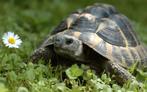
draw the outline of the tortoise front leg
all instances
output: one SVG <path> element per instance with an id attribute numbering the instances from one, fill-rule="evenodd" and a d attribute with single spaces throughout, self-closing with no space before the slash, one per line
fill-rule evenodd
<path id="1" fill-rule="evenodd" d="M 109 72 L 115 75 L 115 78 L 118 83 L 123 84 L 127 82 L 128 81 L 137 81 L 135 77 L 128 71 L 116 63 L 111 61 L 108 61 L 107 67 L 106 67 Z"/>
<path id="2" fill-rule="evenodd" d="M 51 48 L 40 48 L 36 49 L 30 57 L 30 60 L 34 63 L 35 63 L 39 60 L 42 59 L 46 61 L 46 62 L 49 61 L 50 57 L 51 59 L 52 51 L 49 49 Z"/>
<path id="3" fill-rule="evenodd" d="M 53 54 L 53 44 L 52 46 L 53 42 L 53 36 L 48 36 L 47 40 L 45 40 L 39 48 L 35 50 L 31 56 L 30 57 L 31 61 L 35 63 L 36 62 L 40 59 L 42 59 L 46 61 L 46 62 L 49 61 L 50 57 L 51 58 Z"/>

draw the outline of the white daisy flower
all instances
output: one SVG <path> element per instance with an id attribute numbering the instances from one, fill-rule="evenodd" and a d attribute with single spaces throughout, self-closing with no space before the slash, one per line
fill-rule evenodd
<path id="1" fill-rule="evenodd" d="M 2 38 L 3 40 L 3 42 L 7 47 L 12 48 L 19 48 L 19 46 L 20 46 L 22 42 L 18 35 L 16 35 L 12 32 L 8 32 L 4 34 Z"/>

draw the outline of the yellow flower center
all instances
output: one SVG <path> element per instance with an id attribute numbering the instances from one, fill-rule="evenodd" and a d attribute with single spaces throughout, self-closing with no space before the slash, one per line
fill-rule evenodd
<path id="1" fill-rule="evenodd" d="M 9 37 L 8 42 L 12 44 L 15 44 L 15 40 L 14 37 Z"/>

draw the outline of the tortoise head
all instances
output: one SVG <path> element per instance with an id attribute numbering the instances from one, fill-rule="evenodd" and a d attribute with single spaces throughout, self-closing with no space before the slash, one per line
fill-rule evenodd
<path id="1" fill-rule="evenodd" d="M 53 41 L 54 49 L 56 53 L 65 57 L 68 57 L 79 60 L 82 59 L 83 51 L 83 46 L 82 41 L 81 41 L 73 36 L 72 36 L 65 34 L 56 34 L 53 39 Z"/>

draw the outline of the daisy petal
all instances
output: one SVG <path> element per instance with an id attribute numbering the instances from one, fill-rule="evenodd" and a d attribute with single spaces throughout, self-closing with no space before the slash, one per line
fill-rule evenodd
<path id="1" fill-rule="evenodd" d="M 16 35 L 12 32 L 8 32 L 4 34 L 2 38 L 3 39 L 3 43 L 6 44 L 4 45 L 10 48 L 19 48 L 20 44 L 21 46 L 22 40 L 18 37 L 20 36 Z"/>

